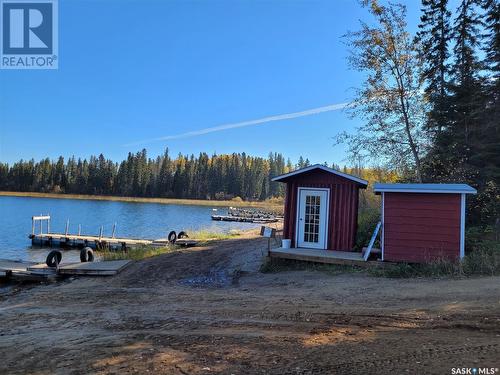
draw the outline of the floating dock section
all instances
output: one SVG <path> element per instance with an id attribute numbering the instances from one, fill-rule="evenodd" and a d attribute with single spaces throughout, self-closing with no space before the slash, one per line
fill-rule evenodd
<path id="1" fill-rule="evenodd" d="M 67 248 L 76 248 L 91 247 L 97 249 L 122 248 L 123 249 L 140 246 L 149 245 L 165 245 L 165 243 L 156 242 L 155 240 L 143 239 L 136 239 L 112 237 L 100 236 L 70 234 L 64 233 L 43 233 L 39 234 L 34 234 L 30 235 L 33 245 Z"/>
<path id="2" fill-rule="evenodd" d="M 99 250 L 118 249 L 125 250 L 129 248 L 149 245 L 162 247 L 169 244 L 168 239 L 138 239 L 118 237 L 115 236 L 116 224 L 113 227 L 111 236 L 107 236 L 103 235 L 103 227 L 101 227 L 98 235 L 87 235 L 81 233 L 81 226 L 79 226 L 77 235 L 69 233 L 69 220 L 67 221 L 65 233 L 55 233 L 50 231 L 50 223 L 51 217 L 48 215 L 32 216 L 32 232 L 29 236 L 34 246 L 42 246 L 66 248 L 79 248 L 90 247 Z"/>
<path id="3" fill-rule="evenodd" d="M 280 219 L 278 217 L 272 214 L 262 211 L 254 210 L 250 210 L 239 208 L 229 207 L 227 215 L 221 215 L 217 214 L 211 215 L 211 219 L 217 221 L 243 222 L 250 223 L 271 223 L 276 222 Z"/>
<path id="4" fill-rule="evenodd" d="M 224 215 L 212 215 L 211 218 L 215 221 L 227 221 L 236 222 L 257 223 L 271 223 L 276 222 L 279 220 L 276 218 L 256 218 L 240 216 Z"/>
<path id="5" fill-rule="evenodd" d="M 22 281 L 47 281 L 56 280 L 62 277 L 74 275 L 99 276 L 110 276 L 115 275 L 121 271 L 131 263 L 131 260 L 101 261 L 95 262 L 73 263 L 61 263 L 59 267 L 49 267 L 44 263 L 40 263 L 25 261 L 17 261 L 0 259 L 0 277 Z"/>

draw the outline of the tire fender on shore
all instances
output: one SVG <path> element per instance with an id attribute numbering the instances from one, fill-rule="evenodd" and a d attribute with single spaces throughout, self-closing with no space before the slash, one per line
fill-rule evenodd
<path id="1" fill-rule="evenodd" d="M 172 231 L 168 234 L 168 238 L 167 236 L 169 242 L 173 244 L 174 244 L 177 238 L 177 235 L 175 231 Z"/>
<path id="2" fill-rule="evenodd" d="M 61 252 L 56 250 L 53 250 L 49 252 L 46 259 L 46 263 L 48 267 L 54 267 L 58 266 L 61 262 L 62 258 L 62 254 Z"/>
<path id="3" fill-rule="evenodd" d="M 93 250 L 89 247 L 84 247 L 80 252 L 80 260 L 82 263 L 87 262 L 93 262 L 94 260 L 94 255 Z"/>

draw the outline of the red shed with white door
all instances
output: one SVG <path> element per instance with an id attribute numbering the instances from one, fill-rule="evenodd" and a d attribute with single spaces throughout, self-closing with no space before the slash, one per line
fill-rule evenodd
<path id="1" fill-rule="evenodd" d="M 382 231 L 381 236 L 382 260 L 398 262 L 427 262 L 437 259 L 457 260 L 463 258 L 465 242 L 465 207 L 467 194 L 477 194 L 476 190 L 465 184 L 389 184 L 375 183 L 374 192 L 382 195 Z"/>
<path id="2" fill-rule="evenodd" d="M 366 189 L 368 182 L 355 176 L 349 175 L 324 166 L 316 164 L 274 178 L 272 180 L 286 183 L 285 209 L 283 238 L 292 240 L 291 247 L 296 248 L 351 251 L 355 243 L 357 224 L 359 189 Z"/>

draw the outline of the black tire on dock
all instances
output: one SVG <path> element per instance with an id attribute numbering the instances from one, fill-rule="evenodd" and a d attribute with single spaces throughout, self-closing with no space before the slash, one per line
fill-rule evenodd
<path id="1" fill-rule="evenodd" d="M 80 260 L 82 263 L 85 262 L 92 262 L 94 261 L 94 257 L 93 250 L 89 247 L 84 247 L 80 252 Z"/>
<path id="2" fill-rule="evenodd" d="M 179 232 L 177 238 L 181 239 L 184 238 L 189 238 L 188 234 L 184 231 L 180 231 L 182 232 Z"/>
<path id="3" fill-rule="evenodd" d="M 174 244 L 177 238 L 177 235 L 175 231 L 171 231 L 168 235 L 168 237 L 167 237 L 169 242 L 173 244 L 173 242 Z"/>
<path id="4" fill-rule="evenodd" d="M 59 264 L 61 263 L 62 258 L 62 254 L 60 251 L 54 250 L 52 252 L 51 250 L 47 256 L 46 261 L 47 266 L 51 267 L 55 267 Z"/>

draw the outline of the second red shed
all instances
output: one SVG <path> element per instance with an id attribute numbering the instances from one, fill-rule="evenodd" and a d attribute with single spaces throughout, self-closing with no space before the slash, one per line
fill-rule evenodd
<path id="1" fill-rule="evenodd" d="M 456 260 L 464 257 L 465 232 L 465 214 L 466 194 L 477 194 L 476 190 L 465 184 L 389 184 L 375 183 L 374 192 L 382 195 L 382 231 L 381 236 L 382 260 L 398 262 L 427 262 L 438 259 L 445 258 L 451 260 Z"/>

